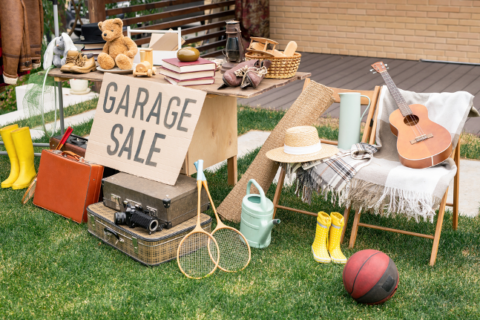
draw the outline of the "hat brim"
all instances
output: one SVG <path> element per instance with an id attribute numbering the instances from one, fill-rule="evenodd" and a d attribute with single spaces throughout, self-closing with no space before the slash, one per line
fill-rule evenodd
<path id="1" fill-rule="evenodd" d="M 278 148 L 271 150 L 266 153 L 267 158 L 274 161 L 284 163 L 297 163 L 313 161 L 319 160 L 323 159 L 328 158 L 338 153 L 338 149 L 335 145 L 322 144 L 322 149 L 319 151 L 314 153 L 301 155 L 294 155 L 285 153 L 283 147 Z"/>

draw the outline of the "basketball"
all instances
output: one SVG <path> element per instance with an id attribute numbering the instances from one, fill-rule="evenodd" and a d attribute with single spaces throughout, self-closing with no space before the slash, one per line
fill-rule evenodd
<path id="1" fill-rule="evenodd" d="M 370 304 L 380 304 L 390 299 L 395 293 L 397 289 L 399 281 L 399 275 L 395 264 L 391 258 L 384 253 L 376 250 L 369 249 L 360 251 L 351 256 L 344 268 L 343 275 L 343 279 L 344 287 L 351 297 L 359 303 Z"/>

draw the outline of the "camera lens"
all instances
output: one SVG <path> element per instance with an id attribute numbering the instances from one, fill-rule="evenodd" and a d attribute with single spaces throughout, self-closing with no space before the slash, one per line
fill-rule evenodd
<path id="1" fill-rule="evenodd" d="M 122 225 L 126 224 L 126 214 L 123 212 L 115 212 L 114 217 L 114 223 L 117 225 Z"/>
<path id="2" fill-rule="evenodd" d="M 155 232 L 158 227 L 158 221 L 156 220 L 152 220 L 149 225 L 149 231 L 151 232 Z"/>

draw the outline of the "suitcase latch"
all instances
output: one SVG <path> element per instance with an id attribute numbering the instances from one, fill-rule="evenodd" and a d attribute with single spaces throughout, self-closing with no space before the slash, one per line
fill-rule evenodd
<path id="1" fill-rule="evenodd" d="M 89 220 L 93 228 L 94 226 L 95 228 L 95 216 L 93 214 L 89 214 Z"/>
<path id="2" fill-rule="evenodd" d="M 168 209 L 170 207 L 171 203 L 171 198 L 170 200 L 167 194 L 165 199 L 163 199 L 163 203 L 164 207 Z"/>
<path id="3" fill-rule="evenodd" d="M 138 242 L 137 238 L 133 237 L 132 238 L 132 243 L 134 250 L 135 253 L 138 254 Z"/>
<path id="4" fill-rule="evenodd" d="M 116 210 L 121 210 L 121 200 L 120 196 L 113 194 L 111 194 L 111 198 L 110 196 L 112 202 L 116 204 L 115 205 Z"/>
<path id="5" fill-rule="evenodd" d="M 158 215 L 158 210 L 155 208 L 148 206 L 146 206 L 146 210 L 149 215 L 155 217 L 159 216 Z"/>

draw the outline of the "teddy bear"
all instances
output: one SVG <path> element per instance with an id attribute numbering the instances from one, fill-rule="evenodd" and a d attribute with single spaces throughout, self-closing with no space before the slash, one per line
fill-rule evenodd
<path id="1" fill-rule="evenodd" d="M 123 36 L 123 23 L 121 19 L 117 18 L 113 19 L 109 19 L 98 23 L 99 28 L 102 32 L 102 37 L 106 42 L 103 48 L 103 52 L 98 55 L 97 62 L 101 68 L 107 70 L 114 68 L 116 66 L 123 70 L 127 70 L 132 69 L 134 56 L 137 54 L 138 50 L 136 43 L 129 38 Z"/>

